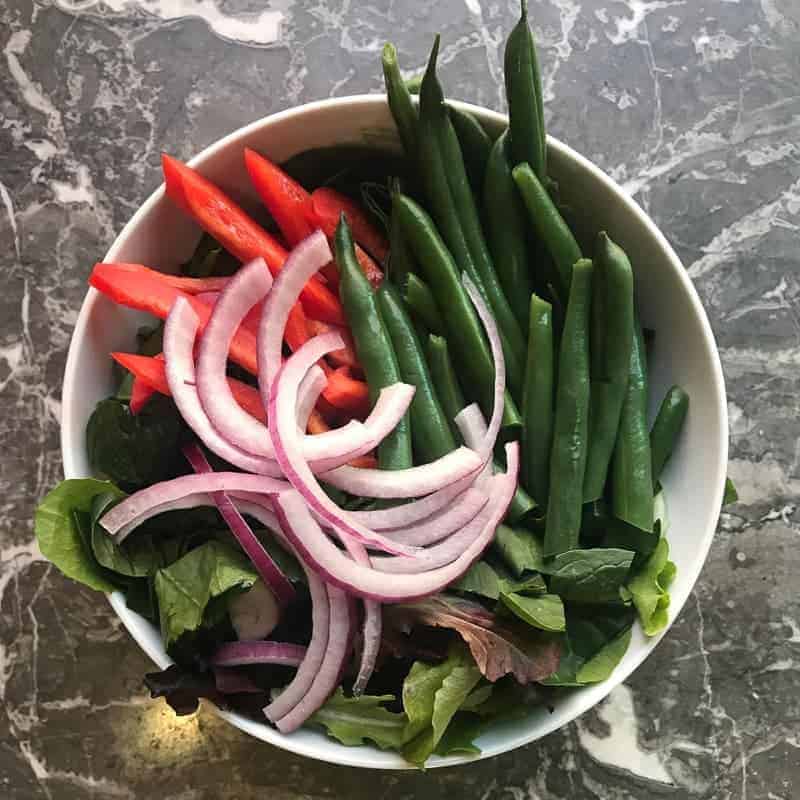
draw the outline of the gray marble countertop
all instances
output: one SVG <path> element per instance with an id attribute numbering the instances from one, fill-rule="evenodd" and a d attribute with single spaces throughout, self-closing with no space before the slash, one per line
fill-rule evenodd
<path id="1" fill-rule="evenodd" d="M 0 0 L 0 257 L 3 279 L 0 314 L 0 796 L 17 800 L 77 798 L 350 798 L 465 797 L 498 800 L 688 798 L 783 800 L 800 796 L 800 518 L 798 231 L 800 224 L 800 1 L 789 0 L 530 0 L 543 61 L 549 130 L 598 163 L 635 195 L 676 247 L 706 305 L 719 342 L 728 385 L 732 438 L 731 471 L 742 500 L 725 513 L 702 577 L 680 617 L 654 655 L 600 707 L 543 741 L 484 763 L 429 773 L 368 773 L 306 761 L 248 738 L 206 711 L 182 720 L 146 696 L 140 679 L 150 665 L 103 600 L 69 582 L 42 560 L 32 541 L 31 514 L 36 500 L 62 477 L 58 445 L 61 376 L 67 347 L 90 269 L 142 200 L 160 182 L 159 151 L 187 157 L 243 123 L 299 103 L 328 96 L 380 90 L 379 48 L 388 36 L 397 43 L 409 68 L 422 66 L 433 30 L 443 33 L 442 73 L 450 95 L 502 109 L 502 45 L 518 9 L 494 0 L 448 0 L 431 4 L 406 0 L 274 0 L 270 5 L 244 0 Z"/>

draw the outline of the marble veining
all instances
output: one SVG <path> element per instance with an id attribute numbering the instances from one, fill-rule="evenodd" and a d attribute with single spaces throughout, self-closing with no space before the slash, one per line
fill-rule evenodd
<path id="1" fill-rule="evenodd" d="M 250 740 L 207 711 L 183 720 L 146 698 L 140 678 L 149 665 L 104 601 L 68 582 L 43 561 L 32 540 L 30 515 L 38 498 L 61 477 L 58 443 L 61 374 L 89 269 L 158 180 L 161 149 L 186 158 L 232 129 L 268 113 L 320 97 L 381 90 L 378 51 L 388 36 L 397 43 L 409 75 L 422 69 L 432 32 L 443 33 L 442 74 L 450 95 L 502 109 L 502 46 L 517 13 L 516 5 L 496 0 L 448 0 L 433 4 L 394 0 L 359 3 L 343 0 L 6 0 L 0 4 L 0 258 L 4 280 L 0 306 L 0 796 L 19 800 L 77 798 L 254 798 L 466 796 L 490 800 L 701 798 L 728 800 L 788 800 L 800 794 L 800 693 L 800 600 L 796 577 L 800 568 L 800 450 L 797 234 L 800 223 L 800 61 L 800 1 L 790 0 L 529 0 L 542 58 L 549 130 L 601 165 L 635 196 L 674 243 L 708 310 L 724 361 L 731 421 L 731 471 L 742 500 L 723 514 L 709 560 L 689 603 L 654 655 L 598 708 L 541 742 L 484 763 L 425 774 L 375 774 L 317 764 Z"/>

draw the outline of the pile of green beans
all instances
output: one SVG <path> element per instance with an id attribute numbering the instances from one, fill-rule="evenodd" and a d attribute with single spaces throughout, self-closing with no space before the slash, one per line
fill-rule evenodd
<path id="1" fill-rule="evenodd" d="M 501 441 L 521 438 L 521 482 L 506 519 L 520 535 L 543 536 L 539 546 L 546 560 L 576 548 L 599 546 L 627 547 L 647 556 L 660 535 L 654 524 L 654 497 L 687 415 L 689 396 L 675 385 L 665 397 L 651 431 L 647 423 L 648 395 L 647 356 L 634 302 L 634 271 L 624 249 L 601 230 L 585 254 L 563 214 L 557 185 L 549 175 L 541 78 L 525 3 L 520 20 L 507 41 L 504 64 L 510 123 L 504 132 L 486 131 L 474 116 L 447 103 L 436 73 L 439 37 L 435 41 L 415 100 L 402 78 L 395 49 L 387 44 L 382 61 L 390 107 L 420 190 L 393 191 L 388 232 L 391 252 L 387 279 L 374 295 L 364 280 L 354 281 L 350 260 L 341 274 L 346 314 L 373 314 L 381 325 L 354 323 L 352 332 L 372 391 L 398 376 L 418 387 L 406 426 L 399 432 L 406 458 L 412 446 L 415 462 L 434 460 L 462 442 L 454 419 L 467 403 L 477 401 L 487 416 L 491 410 L 494 369 L 487 339 L 461 282 L 462 273 L 469 275 L 495 315 L 508 373 Z M 378 370 L 369 361 L 378 351 L 392 363 Z M 350 295 L 370 297 L 359 304 Z"/>

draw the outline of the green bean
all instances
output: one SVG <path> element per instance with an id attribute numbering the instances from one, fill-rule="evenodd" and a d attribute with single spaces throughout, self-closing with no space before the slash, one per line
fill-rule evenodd
<path id="1" fill-rule="evenodd" d="M 521 389 L 525 347 L 522 332 L 498 280 L 484 236 L 474 198 L 468 182 L 463 157 L 456 133 L 448 115 L 443 92 L 436 75 L 436 63 L 439 41 L 437 36 L 423 80 L 420 101 L 421 137 L 426 138 L 431 135 L 438 146 L 455 218 L 452 222 L 446 221 L 444 227 L 434 207 L 434 216 L 449 245 L 447 231 L 452 227 L 458 228 L 462 235 L 456 239 L 459 248 L 463 237 L 470 260 L 463 266 L 473 278 L 473 272 L 479 276 L 478 286 L 493 312 L 498 326 L 505 356 L 509 385 L 513 393 Z M 462 263 L 454 250 L 457 262 Z"/>
<path id="2" fill-rule="evenodd" d="M 532 166 L 540 180 L 544 181 L 547 175 L 546 161 L 547 151 L 540 72 L 532 33 L 528 24 L 526 0 L 522 0 L 521 18 L 507 39 L 504 60 L 504 70 L 514 164 L 527 162 Z"/>
<path id="3" fill-rule="evenodd" d="M 400 367 L 389 336 L 381 316 L 373 291 L 356 258 L 352 239 L 349 228 L 343 217 L 336 228 L 335 243 L 335 255 L 340 274 L 339 293 L 355 344 L 357 354 L 369 387 L 370 397 L 374 403 L 381 389 L 401 381 Z M 401 469 L 413 466 L 409 417 L 407 413 L 397 426 L 378 446 L 378 462 L 381 469 Z"/>
<path id="4" fill-rule="evenodd" d="M 409 409 L 413 447 L 417 460 L 426 464 L 456 449 L 456 443 L 436 394 L 421 345 L 397 289 L 385 280 L 376 293 L 380 313 L 389 334 L 398 362 L 403 381 L 415 386 L 416 390 Z"/>
<path id="5" fill-rule="evenodd" d="M 630 358 L 628 383 L 612 462 L 612 508 L 615 517 L 643 530 L 650 531 L 653 527 L 653 484 L 650 439 L 646 421 L 647 403 L 647 373 L 642 332 L 637 320 L 635 326 Z"/>
<path id="6" fill-rule="evenodd" d="M 671 455 L 684 423 L 689 405 L 689 395 L 679 386 L 675 385 L 670 388 L 663 400 L 650 433 L 651 461 L 651 468 L 654 487 L 659 480 L 663 469 Z"/>
<path id="7" fill-rule="evenodd" d="M 455 421 L 455 417 L 466 405 L 449 353 L 446 339 L 435 335 L 429 335 L 426 348 L 426 356 L 436 392 L 457 442 L 462 438 Z M 506 515 L 506 520 L 513 523 L 527 516 L 535 509 L 537 504 L 522 487 L 518 486 Z M 505 469 L 495 461 L 495 465 L 498 470 Z"/>
<path id="8" fill-rule="evenodd" d="M 485 173 L 490 152 L 492 148 L 492 141 L 478 120 L 470 113 L 448 104 L 448 112 L 462 151 L 470 185 L 476 196 L 480 196 L 483 190 Z"/>
<path id="9" fill-rule="evenodd" d="M 528 163 L 514 167 L 512 174 L 528 210 L 530 220 L 536 233 L 544 242 L 556 265 L 558 272 L 562 291 L 566 297 L 569 292 L 572 266 L 581 256 L 580 248 L 572 233 L 546 190 Z"/>
<path id="10" fill-rule="evenodd" d="M 553 429 L 554 357 L 552 306 L 534 294 L 530 300 L 530 319 L 527 360 L 523 398 L 522 468 L 524 484 L 539 506 L 543 506 L 548 502 L 550 457 Z"/>
<path id="11" fill-rule="evenodd" d="M 588 444 L 588 424 L 590 393 L 589 366 L 589 338 L 592 276 L 593 266 L 591 261 L 582 259 L 575 263 L 560 348 L 554 423 L 550 462 L 550 477 L 544 547 L 545 556 L 550 557 L 577 547 L 582 515 L 582 492 Z"/>
<path id="12" fill-rule="evenodd" d="M 506 130 L 497 140 L 492 148 L 486 168 L 483 195 L 483 207 L 490 249 L 501 285 L 523 330 L 527 330 L 528 324 L 530 296 L 533 290 L 530 269 L 530 260 L 526 240 L 526 225 L 525 214 L 511 173 L 508 132 Z"/>
<path id="13" fill-rule="evenodd" d="M 399 194 L 395 191 L 392 195 L 392 209 L 389 222 L 389 256 L 387 274 L 396 285 L 402 285 L 417 268 L 408 244 L 403 233 L 398 214 L 394 206 L 394 198 Z"/>
<path id="14" fill-rule="evenodd" d="M 593 354 L 600 349 L 600 357 L 593 359 L 602 372 L 592 374 L 589 450 L 584 481 L 584 502 L 590 502 L 602 497 L 616 440 L 628 381 L 634 322 L 633 276 L 630 263 L 624 251 L 602 231 L 598 236 L 595 251 L 595 271 L 593 297 L 593 333 L 600 327 L 603 337 L 602 344 L 598 347 L 593 340 L 591 345 Z M 595 319 L 599 314 L 602 318 L 599 323 Z"/>
<path id="15" fill-rule="evenodd" d="M 441 314 L 435 299 L 428 285 L 414 273 L 410 273 L 407 277 L 403 291 L 403 298 L 414 316 L 418 318 L 429 332 L 439 334 L 443 333 L 443 324 Z"/>
<path id="16" fill-rule="evenodd" d="M 401 75 L 398 62 L 396 48 L 390 43 L 385 43 L 382 54 L 382 65 L 389 106 L 397 127 L 403 147 L 407 156 L 412 159 L 416 159 L 418 131 L 418 113 L 406 84 Z"/>
<path id="17" fill-rule="evenodd" d="M 494 387 L 494 367 L 489 348 L 476 313 L 463 287 L 456 264 L 428 214 L 414 201 L 401 194 L 396 203 L 403 230 L 439 306 L 446 331 L 450 338 L 459 367 L 487 415 L 491 413 Z M 521 424 L 519 413 L 510 395 L 506 391 L 503 421 L 504 427 L 515 427 Z"/>

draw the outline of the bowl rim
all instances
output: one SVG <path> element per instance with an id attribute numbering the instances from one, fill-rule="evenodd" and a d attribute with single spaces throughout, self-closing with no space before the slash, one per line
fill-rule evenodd
<path id="1" fill-rule="evenodd" d="M 721 509 L 728 458 L 728 418 L 724 379 L 719 353 L 711 326 L 696 290 L 683 264 L 663 234 L 645 211 L 608 175 L 591 161 L 556 138 L 547 135 L 548 148 L 581 168 L 613 195 L 661 249 L 677 278 L 703 333 L 703 342 L 711 356 L 711 384 L 720 424 L 716 470 L 722 476 L 714 494 L 714 508 Z M 638 668 L 672 626 L 693 589 L 707 558 L 716 529 L 719 514 L 712 514 L 698 542 L 700 555 L 684 576 L 685 591 L 671 593 L 670 618 L 667 626 L 622 669 L 618 666 L 608 680 L 581 689 L 581 699 L 563 720 L 554 725 L 546 719 L 541 728 L 483 748 L 479 755 L 461 755 L 431 758 L 426 767 L 454 766 L 493 757 L 533 742 L 573 721 L 602 700 Z M 412 769 L 399 755 L 396 763 L 375 763 L 375 751 L 364 746 L 336 750 L 336 755 L 315 743 L 286 736 L 267 725 L 208 703 L 215 713 L 242 731 L 270 744 L 296 754 L 338 765 L 379 769 Z M 310 102 L 268 115 L 239 128 L 210 144 L 187 162 L 189 166 L 201 169 L 207 161 L 263 128 L 299 116 L 331 108 L 352 109 L 356 106 L 372 107 L 387 105 L 386 93 L 352 95 Z M 83 301 L 71 338 L 63 377 L 60 445 L 65 478 L 88 477 L 78 468 L 68 443 L 77 380 L 78 344 L 86 335 L 91 310 L 102 295 L 90 286 Z M 132 624 L 133 612 L 127 609 L 122 593 L 108 594 L 110 604 L 140 648 L 162 669 L 173 662 L 143 639 Z M 104 261 L 112 261 L 142 219 L 166 194 L 162 182 L 139 207 L 117 236 L 104 257 Z M 508 124 L 508 115 L 470 103 L 448 99 L 449 103 L 474 114 L 482 121 L 504 126 Z"/>

